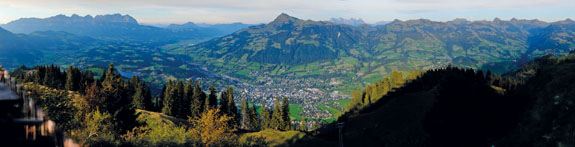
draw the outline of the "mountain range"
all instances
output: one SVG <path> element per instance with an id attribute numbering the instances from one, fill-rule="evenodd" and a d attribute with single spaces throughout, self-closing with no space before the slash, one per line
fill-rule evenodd
<path id="1" fill-rule="evenodd" d="M 197 61 L 218 71 L 230 74 L 240 71 L 249 71 L 255 69 L 270 76 L 317 77 L 348 79 L 360 79 L 367 82 L 372 82 L 383 75 L 394 70 L 423 70 L 437 68 L 451 64 L 457 66 L 491 70 L 498 73 L 507 72 L 532 59 L 547 54 L 565 54 L 574 49 L 575 24 L 571 19 L 550 23 L 537 20 L 525 20 L 513 19 L 506 21 L 497 18 L 491 21 L 469 21 L 461 19 L 445 22 L 440 22 L 423 19 L 403 21 L 397 20 L 385 25 L 373 26 L 366 25 L 354 26 L 323 21 L 303 20 L 290 16 L 284 13 L 268 24 L 250 27 L 222 37 L 217 38 L 183 49 Z"/>
<path id="2" fill-rule="evenodd" d="M 136 41 L 144 43 L 151 43 L 160 44 L 173 43 L 184 40 L 189 41 L 200 41 L 223 35 L 250 26 L 241 23 L 216 25 L 204 27 L 190 27 L 186 24 L 178 26 L 174 25 L 168 28 L 163 28 L 144 25 L 139 24 L 137 20 L 128 15 L 115 14 L 107 15 L 98 15 L 94 17 L 90 15 L 80 16 L 75 14 L 71 16 L 59 15 L 43 19 L 39 18 L 22 18 L 2 25 L 3 28 L 14 33 L 22 33 L 27 34 L 39 31 L 61 31 L 81 36 L 85 36 L 99 39 L 114 40 L 121 40 Z"/>

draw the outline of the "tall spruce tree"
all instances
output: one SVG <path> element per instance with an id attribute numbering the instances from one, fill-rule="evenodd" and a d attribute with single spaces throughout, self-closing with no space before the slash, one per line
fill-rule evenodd
<path id="1" fill-rule="evenodd" d="M 129 85 L 130 85 L 133 91 L 133 97 L 132 95 L 133 101 L 132 103 L 136 109 L 146 109 L 146 104 L 144 94 L 145 96 L 145 88 L 143 84 L 141 82 L 138 76 L 133 76 L 129 81 Z"/>
<path id="2" fill-rule="evenodd" d="M 132 128 L 135 124 L 135 120 L 137 116 L 135 114 L 135 110 L 132 104 L 132 98 L 127 90 L 126 84 L 124 82 L 120 74 L 115 74 L 116 71 L 112 62 L 110 65 L 107 77 L 103 80 L 102 85 L 101 94 L 104 104 L 102 104 L 104 111 L 112 115 L 113 121 L 112 128 L 114 128 L 118 133 L 122 133 Z"/>
<path id="3" fill-rule="evenodd" d="M 183 103 L 184 101 L 184 82 L 178 80 L 175 86 L 173 93 L 175 99 L 174 103 L 175 109 L 175 116 L 180 118 L 184 118 L 188 117 L 184 114 L 187 114 L 183 111 L 186 110 L 188 106 L 187 106 Z"/>
<path id="4" fill-rule="evenodd" d="M 151 110 L 152 106 L 151 101 L 152 97 L 149 89 L 144 82 L 140 80 L 139 76 L 134 76 L 129 80 L 129 84 L 132 89 L 133 93 L 132 98 L 133 98 L 133 102 L 132 103 L 136 109 Z"/>
<path id="5" fill-rule="evenodd" d="M 269 125 L 271 121 L 271 118 L 270 113 L 268 109 L 265 105 L 265 101 L 263 100 L 262 99 L 261 106 L 261 110 L 260 114 L 261 120 L 261 124 L 260 122 L 261 129 L 265 129 L 270 128 Z"/>
<path id="6" fill-rule="evenodd" d="M 204 92 L 202 91 L 200 86 L 199 81 L 196 80 L 193 92 L 192 104 L 191 105 L 191 113 L 193 118 L 196 118 L 200 116 L 205 108 L 204 109 L 205 104 L 206 96 Z"/>
<path id="7" fill-rule="evenodd" d="M 162 112 L 162 110 L 164 106 L 163 100 L 165 96 L 166 88 L 166 84 L 163 84 L 162 91 L 160 92 L 160 96 L 158 97 L 156 97 L 155 108 L 157 110 L 161 112 Z"/>
<path id="8" fill-rule="evenodd" d="M 188 82 L 182 84 L 184 85 L 182 99 L 181 104 L 182 108 L 180 110 L 180 114 L 182 118 L 185 118 L 192 115 L 191 105 L 192 103 L 194 91 L 193 92 L 194 86 L 192 81 L 188 81 Z"/>
<path id="9" fill-rule="evenodd" d="M 256 108 L 255 104 L 253 104 L 252 106 L 252 110 L 251 108 L 249 113 L 250 117 L 250 123 L 249 128 L 250 130 L 254 130 L 256 131 L 261 129 L 260 121 L 259 121 Z"/>
<path id="10" fill-rule="evenodd" d="M 210 93 L 208 97 L 207 104 L 206 104 L 208 108 L 208 109 L 217 108 L 218 103 L 217 100 L 217 95 L 215 94 L 217 94 L 213 81 L 212 84 L 211 84 L 209 89 Z"/>
<path id="11" fill-rule="evenodd" d="M 72 91 L 76 91 L 80 90 L 81 85 L 81 81 L 82 75 L 79 69 L 76 68 L 72 66 L 70 66 L 66 72 L 66 81 L 65 86 L 66 90 Z"/>
<path id="12" fill-rule="evenodd" d="M 242 97 L 241 102 L 241 107 L 240 105 L 241 111 L 240 128 L 243 129 L 247 130 L 250 129 L 250 112 L 249 105 L 246 100 L 245 97 Z"/>
<path id="13" fill-rule="evenodd" d="M 286 97 L 284 97 L 282 101 L 282 115 L 281 113 L 282 119 L 280 120 L 284 121 L 282 123 L 282 130 L 290 130 L 292 129 L 292 125 L 291 120 L 289 114 L 289 99 Z"/>
<path id="14" fill-rule="evenodd" d="M 231 125 L 237 127 L 237 121 L 239 121 L 240 117 L 238 113 L 238 109 L 235 103 L 234 99 L 234 95 L 233 89 L 232 87 L 228 87 L 227 92 L 228 99 L 227 101 L 228 111 L 228 116 L 229 116 L 235 119 L 231 123 Z"/>
<path id="15" fill-rule="evenodd" d="M 282 112 L 283 110 L 280 104 L 280 99 L 277 97 L 276 96 L 274 103 L 272 117 L 270 125 L 270 129 L 271 128 L 278 130 L 282 128 L 283 124 L 283 118 L 282 116 L 283 112 Z"/>
<path id="16" fill-rule="evenodd" d="M 226 116 L 229 112 L 228 103 L 228 93 L 227 89 L 221 92 L 220 100 L 220 104 L 219 109 L 220 109 L 220 113 L 226 114 Z"/>
<path id="17" fill-rule="evenodd" d="M 164 93 L 163 96 L 164 96 L 162 101 L 163 103 L 162 113 L 167 114 L 165 115 L 175 116 L 176 112 L 176 107 L 175 105 L 176 101 L 173 92 L 175 90 L 172 90 L 175 86 L 174 82 L 170 80 L 163 93 Z"/>

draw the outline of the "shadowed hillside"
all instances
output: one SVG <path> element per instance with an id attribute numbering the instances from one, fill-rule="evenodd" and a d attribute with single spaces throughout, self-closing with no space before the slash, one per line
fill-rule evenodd
<path id="1" fill-rule="evenodd" d="M 339 118 L 337 122 L 344 122 L 343 136 L 345 145 L 364 146 L 510 146 L 552 146 L 573 145 L 575 140 L 573 135 L 575 116 L 572 110 L 575 92 L 575 84 L 568 81 L 575 81 L 575 53 L 562 57 L 546 56 L 528 63 L 519 70 L 504 77 L 478 71 L 448 67 L 443 69 L 427 71 L 418 78 L 409 82 L 402 87 L 391 91 L 375 102 L 361 107 L 353 107 Z M 338 133 L 334 123 L 319 130 L 318 142 L 331 141 L 333 145 L 337 145 Z M 313 141 L 301 141 L 302 145 L 317 144 Z"/>

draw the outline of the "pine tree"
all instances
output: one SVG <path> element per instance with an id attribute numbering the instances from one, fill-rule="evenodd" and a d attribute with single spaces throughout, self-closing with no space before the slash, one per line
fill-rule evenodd
<path id="1" fill-rule="evenodd" d="M 156 98 L 155 106 L 156 110 L 160 110 L 158 111 L 163 112 L 162 110 L 164 106 L 163 100 L 165 97 L 166 90 L 166 86 L 167 85 L 163 84 L 162 91 L 160 92 L 160 96 Z"/>
<path id="2" fill-rule="evenodd" d="M 281 104 L 280 106 L 280 101 L 278 97 L 276 97 L 274 103 L 272 116 L 270 124 L 269 123 L 271 129 L 272 128 L 278 130 L 276 129 L 281 129 L 283 125 L 282 123 L 284 122 L 283 120 L 282 113 L 283 115 Z"/>
<path id="3" fill-rule="evenodd" d="M 220 101 L 220 105 L 219 109 L 221 110 L 220 112 L 224 114 L 229 114 L 228 101 L 228 96 L 229 98 L 227 90 L 225 90 L 221 92 Z"/>
<path id="4" fill-rule="evenodd" d="M 292 126 L 291 120 L 289 114 L 289 99 L 286 97 L 284 97 L 282 103 L 282 115 L 281 113 L 282 118 L 281 120 L 283 121 L 282 125 L 282 129 L 285 130 L 291 130 Z"/>
<path id="5" fill-rule="evenodd" d="M 209 109 L 213 108 L 217 108 L 217 97 L 216 93 L 217 93 L 215 88 L 214 83 L 212 83 L 209 89 L 210 93 L 208 97 L 209 97 L 207 103 L 208 104 L 206 104 Z"/>
<path id="6" fill-rule="evenodd" d="M 152 98 L 151 90 L 148 86 L 144 86 L 147 88 L 145 88 L 144 99 L 144 110 L 150 110 L 150 111 L 154 110 L 154 106 L 152 102 L 153 96 Z"/>
<path id="7" fill-rule="evenodd" d="M 194 89 L 192 80 L 191 82 L 190 80 L 189 82 L 183 83 L 183 94 L 181 100 L 181 107 L 180 112 L 181 118 L 185 118 L 192 115 L 192 108 L 191 108 L 193 97 L 194 92 L 193 89 Z"/>
<path id="8" fill-rule="evenodd" d="M 151 93 L 149 89 L 143 81 L 141 81 L 139 77 L 135 76 L 134 76 L 129 80 L 129 84 L 132 89 L 133 93 L 132 98 L 133 98 L 133 102 L 132 103 L 136 109 L 151 110 L 152 104 L 151 99 Z"/>
<path id="9" fill-rule="evenodd" d="M 182 81 L 177 81 L 176 86 L 173 90 L 174 102 L 175 110 L 175 116 L 180 118 L 184 118 L 188 117 L 186 116 L 187 112 L 183 112 L 188 109 L 185 107 L 189 107 L 184 103 L 184 82 Z"/>
<path id="10" fill-rule="evenodd" d="M 230 87 L 227 89 L 228 97 L 228 101 L 227 99 L 228 105 L 228 116 L 233 117 L 235 121 L 233 122 L 232 123 L 233 126 L 237 126 L 237 124 L 235 122 L 239 121 L 240 117 L 238 114 L 238 108 L 237 108 L 234 100 L 233 89 L 234 88 Z"/>
<path id="11" fill-rule="evenodd" d="M 132 104 L 132 97 L 128 95 L 129 93 L 126 89 L 124 82 L 120 74 L 115 74 L 114 64 L 110 62 L 110 67 L 108 70 L 108 74 L 106 78 L 102 83 L 101 95 L 103 99 L 104 104 L 102 106 L 104 111 L 112 115 L 113 121 L 116 123 L 111 124 L 115 130 L 120 133 L 132 128 L 135 124 L 136 115 L 134 107 L 130 104 Z"/>
<path id="12" fill-rule="evenodd" d="M 198 81 L 195 81 L 195 85 L 194 87 L 192 100 L 191 109 L 191 114 L 193 118 L 199 117 L 202 113 L 204 109 L 206 96 L 204 92 L 201 89 L 200 85 Z"/>
<path id="13" fill-rule="evenodd" d="M 144 94 L 145 96 L 145 88 L 142 84 L 139 78 L 140 77 L 134 76 L 129 80 L 129 85 L 130 85 L 133 91 L 133 97 L 132 95 L 133 101 L 132 103 L 136 109 L 146 109 L 146 104 Z"/>
<path id="14" fill-rule="evenodd" d="M 249 105 L 246 100 L 245 97 L 242 97 L 241 102 L 241 111 L 240 128 L 243 129 L 247 130 L 249 129 L 250 117 L 250 112 Z"/>
<path id="15" fill-rule="evenodd" d="M 261 110 L 260 114 L 261 120 L 261 124 L 260 122 L 261 129 L 265 129 L 270 128 L 271 119 L 269 110 L 267 108 L 265 105 L 264 99 L 263 101 L 262 99 L 261 106 Z"/>
<path id="16" fill-rule="evenodd" d="M 253 103 L 252 108 L 249 113 L 250 117 L 250 125 L 249 129 L 254 130 L 256 131 L 261 129 L 261 127 L 257 114 L 257 112 L 255 104 L 254 105 Z"/>
<path id="17" fill-rule="evenodd" d="M 70 66 L 68 70 L 66 72 L 66 81 L 65 86 L 66 90 L 72 91 L 76 91 L 80 90 L 81 82 L 81 78 L 82 76 L 80 70 L 72 66 Z"/>
<path id="18" fill-rule="evenodd" d="M 162 113 L 166 114 L 167 115 L 173 116 L 176 114 L 175 107 L 177 106 L 174 106 L 176 101 L 175 102 L 174 94 L 171 92 L 174 90 L 172 90 L 175 86 L 174 87 L 174 82 L 170 80 L 163 93 L 164 93 L 163 96 L 164 96 L 162 102 L 163 102 Z"/>

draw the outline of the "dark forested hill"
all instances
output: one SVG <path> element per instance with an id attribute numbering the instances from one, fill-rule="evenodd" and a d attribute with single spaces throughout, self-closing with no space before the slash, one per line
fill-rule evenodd
<path id="1" fill-rule="evenodd" d="M 575 52 L 562 57 L 546 56 L 535 60 L 525 65 L 520 69 L 502 78 L 489 72 L 475 71 L 467 69 L 447 68 L 427 71 L 418 78 L 409 82 L 402 87 L 394 90 L 373 103 L 366 104 L 365 107 L 354 107 L 340 117 L 336 123 L 341 122 L 346 123 L 343 131 L 344 144 L 358 146 L 463 146 L 571 146 L 575 144 L 574 126 L 575 120 L 575 111 L 571 108 L 575 99 L 575 85 L 570 81 L 575 81 Z M 318 142 L 310 141 L 301 141 L 302 145 L 309 144 L 324 144 L 331 139 L 333 145 L 337 145 L 338 134 L 335 123 L 319 130 Z"/>

